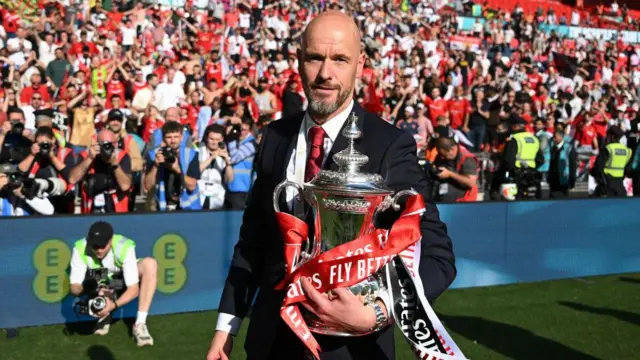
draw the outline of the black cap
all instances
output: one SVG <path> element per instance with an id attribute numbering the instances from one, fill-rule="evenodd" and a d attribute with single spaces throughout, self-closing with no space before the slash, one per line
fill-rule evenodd
<path id="1" fill-rule="evenodd" d="M 18 172 L 17 170 L 17 166 L 13 164 L 9 163 L 2 163 L 4 164 L 0 164 L 0 173 L 5 174 L 12 174 Z"/>
<path id="2" fill-rule="evenodd" d="M 92 224 L 90 228 L 86 238 L 87 244 L 85 251 L 86 255 L 92 255 L 92 248 L 102 248 L 106 246 L 109 242 L 113 236 L 113 230 L 112 226 L 108 223 L 103 221 L 99 221 L 93 224 Z"/>
<path id="3" fill-rule="evenodd" d="M 34 113 L 33 113 L 36 118 L 37 121 L 38 117 L 43 116 L 49 117 L 52 120 L 55 116 L 55 110 L 49 108 L 47 109 L 42 109 L 34 111 Z"/>
<path id="4" fill-rule="evenodd" d="M 622 129 L 617 126 L 611 126 L 608 131 L 610 135 L 611 135 L 619 139 L 623 137 L 625 133 Z"/>
<path id="5" fill-rule="evenodd" d="M 114 120 L 123 121 L 123 113 L 118 109 L 112 109 L 108 114 L 108 121 Z"/>
<path id="6" fill-rule="evenodd" d="M 527 123 L 521 116 L 514 114 L 512 114 L 509 118 L 509 123 L 512 125 L 526 125 Z"/>

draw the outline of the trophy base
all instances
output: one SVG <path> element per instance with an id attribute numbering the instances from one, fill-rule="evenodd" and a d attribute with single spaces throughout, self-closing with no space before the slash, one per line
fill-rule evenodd
<path id="1" fill-rule="evenodd" d="M 356 333 L 348 332 L 346 330 L 329 326 L 323 323 L 311 314 L 315 319 L 307 319 L 308 326 L 310 331 L 314 333 L 328 336 L 345 337 L 356 337 L 368 335 L 376 331 L 376 330 L 369 331 L 360 333 Z"/>

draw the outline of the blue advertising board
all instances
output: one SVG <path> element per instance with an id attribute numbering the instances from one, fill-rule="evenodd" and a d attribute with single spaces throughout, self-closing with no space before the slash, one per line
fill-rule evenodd
<path id="1" fill-rule="evenodd" d="M 135 240 L 137 257 L 153 256 L 159 264 L 158 289 L 150 314 L 162 314 L 215 309 L 218 305 L 242 218 L 241 212 L 190 212 L 192 213 L 138 214 L 106 216 L 83 216 L 0 219 L 0 328 L 28 326 L 85 320 L 76 316 L 73 311 L 74 298 L 69 296 L 68 267 L 73 243 L 84 236 L 90 224 L 99 219 L 110 222 L 116 231 Z M 454 245 L 458 275 L 452 288 L 494 285 L 582 276 L 640 271 L 640 242 L 638 238 L 640 199 L 590 200 L 480 203 L 439 205 L 441 216 L 447 225 Z M 134 316 L 136 309 L 134 303 L 118 310 L 117 316 Z"/>

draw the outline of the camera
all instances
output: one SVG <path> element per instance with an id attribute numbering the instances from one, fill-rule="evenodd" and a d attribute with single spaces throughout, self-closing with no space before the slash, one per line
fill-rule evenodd
<path id="1" fill-rule="evenodd" d="M 227 147 L 226 146 L 225 142 L 219 142 L 218 144 L 218 148 L 222 150 L 223 150 Z"/>
<path id="2" fill-rule="evenodd" d="M 115 149 L 113 143 L 109 142 L 102 142 L 100 145 L 100 154 L 103 160 L 107 160 L 111 158 Z"/>
<path id="3" fill-rule="evenodd" d="M 65 182 L 57 178 L 37 179 L 29 178 L 25 173 L 14 173 L 9 175 L 9 179 L 8 186 L 9 190 L 13 191 L 23 186 L 21 191 L 26 198 L 30 200 L 42 193 L 46 193 L 51 196 L 63 195 L 66 191 L 66 187 Z"/>
<path id="4" fill-rule="evenodd" d="M 98 314 L 106 307 L 107 303 L 107 298 L 104 296 L 96 296 L 96 297 L 82 301 L 78 301 L 74 307 L 74 312 L 78 315 L 88 315 L 94 317 L 98 317 L 97 313 Z"/>
<path id="5" fill-rule="evenodd" d="M 240 124 L 234 124 L 232 125 L 228 124 L 231 126 L 231 130 L 229 132 L 226 136 L 225 140 L 226 142 L 230 142 L 239 140 L 241 132 L 241 128 L 242 129 Z"/>
<path id="6" fill-rule="evenodd" d="M 11 132 L 16 135 L 21 135 L 23 132 L 25 128 L 24 124 L 19 121 L 13 121 L 12 124 L 12 128 Z"/>
<path id="7" fill-rule="evenodd" d="M 165 159 L 165 163 L 167 166 L 171 166 L 176 160 L 176 155 L 174 150 L 169 146 L 164 146 L 166 147 L 162 147 L 162 153 Z"/>
<path id="8" fill-rule="evenodd" d="M 44 156 L 48 156 L 52 148 L 52 144 L 49 142 L 41 142 L 43 143 L 39 143 L 40 150 L 40 154 Z"/>
<path id="9" fill-rule="evenodd" d="M 432 166 L 428 168 L 428 174 L 431 178 L 438 179 L 438 175 L 442 172 L 442 170 L 434 166 Z"/>

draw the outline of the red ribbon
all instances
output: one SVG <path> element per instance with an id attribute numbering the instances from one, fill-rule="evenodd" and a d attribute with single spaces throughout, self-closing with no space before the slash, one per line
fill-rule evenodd
<path id="1" fill-rule="evenodd" d="M 389 231 L 381 229 L 375 229 L 371 232 L 323 253 L 297 268 L 296 263 L 299 258 L 303 241 L 307 240 L 308 228 L 305 222 L 291 215 L 280 212 L 275 214 L 285 243 L 285 261 L 288 275 L 274 289 L 281 290 L 287 287 L 287 292 L 280 311 L 282 318 L 318 359 L 320 347 L 307 326 L 296 303 L 305 301 L 306 297 L 300 283 L 301 277 L 307 277 L 320 293 L 340 287 L 348 287 L 359 283 L 375 273 L 402 251 L 420 240 L 420 218 L 425 204 L 420 194 L 408 198 L 405 209 Z"/>

